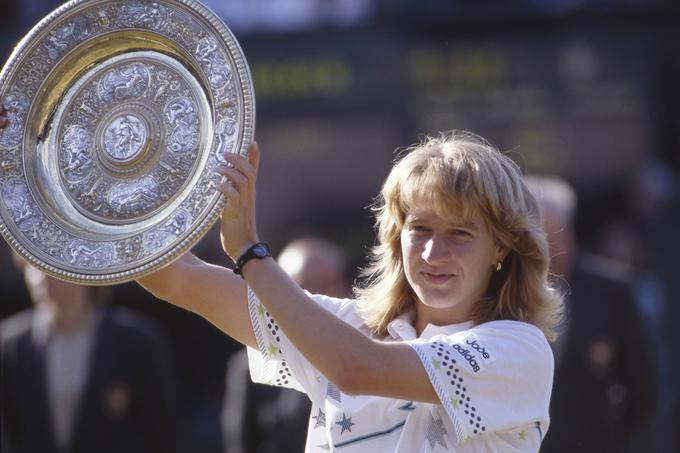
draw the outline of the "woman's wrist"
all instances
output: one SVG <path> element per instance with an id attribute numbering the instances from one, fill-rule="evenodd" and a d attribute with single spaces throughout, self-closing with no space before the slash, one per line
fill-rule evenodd
<path id="1" fill-rule="evenodd" d="M 222 240 L 222 249 L 234 263 L 251 247 L 255 244 L 259 242 L 259 238 L 257 236 L 253 238 L 245 239 L 239 243 L 229 244 Z"/>
<path id="2" fill-rule="evenodd" d="M 242 272 L 245 265 L 249 262 L 253 260 L 265 259 L 266 258 L 271 257 L 271 253 L 270 246 L 265 242 L 256 242 L 245 250 L 235 262 L 236 264 L 234 271 L 237 275 L 243 276 Z"/>
<path id="3" fill-rule="evenodd" d="M 259 241 L 249 241 L 235 248 L 234 248 L 232 252 L 227 252 L 234 262 L 235 263 L 239 260 L 248 249 L 258 242 Z"/>

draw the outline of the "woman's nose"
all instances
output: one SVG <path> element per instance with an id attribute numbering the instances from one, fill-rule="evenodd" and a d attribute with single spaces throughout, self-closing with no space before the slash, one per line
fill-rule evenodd
<path id="1" fill-rule="evenodd" d="M 445 243 L 440 237 L 434 235 L 428 239 L 423 250 L 422 257 L 425 261 L 429 263 L 433 263 L 441 261 L 447 259 L 449 253 Z"/>

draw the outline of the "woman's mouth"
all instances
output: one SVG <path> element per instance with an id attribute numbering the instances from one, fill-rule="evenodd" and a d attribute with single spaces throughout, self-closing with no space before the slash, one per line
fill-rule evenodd
<path id="1" fill-rule="evenodd" d="M 423 272 L 421 274 L 425 280 L 429 284 L 438 285 L 443 284 L 447 282 L 454 277 L 454 274 L 445 273 Z"/>

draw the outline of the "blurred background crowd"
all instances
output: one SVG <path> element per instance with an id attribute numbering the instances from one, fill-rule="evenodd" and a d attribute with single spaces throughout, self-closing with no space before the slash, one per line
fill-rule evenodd
<path id="1" fill-rule="evenodd" d="M 680 239 L 680 4 L 665 0 L 203 0 L 235 33 L 250 65 L 257 101 L 257 138 L 263 153 L 258 190 L 258 222 L 261 236 L 272 244 L 276 255 L 290 242 L 303 237 L 280 261 L 305 289 L 342 296 L 350 294 L 351 283 L 374 239 L 370 206 L 399 148 L 417 141 L 422 135 L 464 128 L 481 135 L 512 156 L 527 174 L 542 205 L 553 252 L 555 281 L 568 292 L 567 315 L 561 339 L 555 344 L 556 374 L 551 426 L 541 452 L 680 452 L 680 328 Z M 309 405 L 301 395 L 251 386 L 240 347 L 199 317 L 153 299 L 133 282 L 113 287 L 104 297 L 112 309 L 96 309 L 100 327 L 106 318 L 137 342 L 110 354 L 119 358 L 144 349 L 148 357 L 122 361 L 121 368 L 139 367 L 160 384 L 146 404 L 168 409 L 138 416 L 161 417 L 175 450 L 198 453 L 302 451 Z M 8 426 L 8 417 L 20 412 L 21 398 L 9 394 L 15 381 L 44 367 L 61 376 L 47 387 L 64 390 L 64 381 L 90 385 L 96 372 L 59 370 L 59 355 L 82 350 L 93 334 L 52 342 L 45 360 L 27 364 L 17 337 L 25 310 L 40 303 L 39 278 L 19 263 L 14 263 L 7 244 L 0 240 L 0 335 L 12 348 L 3 350 L 3 452 L 46 451 L 8 445 L 8 433 L 22 432 L 51 437 L 57 451 L 76 452 L 77 421 L 64 422 L 64 412 L 52 410 L 51 419 Z M 15 44 L 41 18 L 62 3 L 54 0 L 0 0 L 0 55 L 5 62 Z M 122 419 L 138 390 L 120 384 L 135 371 L 123 372 L 105 387 L 104 418 Z M 196 254 L 212 263 L 227 264 L 213 228 L 195 249 Z M 145 450 L 109 446 L 110 451 L 169 451 L 161 436 L 149 427 Z M 74 299 L 90 297 L 68 292 Z"/>

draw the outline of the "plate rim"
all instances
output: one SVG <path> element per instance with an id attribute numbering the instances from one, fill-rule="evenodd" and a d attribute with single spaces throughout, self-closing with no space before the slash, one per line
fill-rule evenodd
<path id="1" fill-rule="evenodd" d="M 4 215 L 0 215 L 0 233 L 11 248 L 30 264 L 59 279 L 86 285 L 108 285 L 122 283 L 137 279 L 149 274 L 169 264 L 191 249 L 206 234 L 219 218 L 225 203 L 224 197 L 217 192 L 210 197 L 216 197 L 201 213 L 203 218 L 183 239 L 167 249 L 151 254 L 156 257 L 147 261 L 141 260 L 129 269 L 113 272 L 106 271 L 94 272 L 74 272 L 57 267 L 35 255 L 17 239 L 11 227 L 6 224 Z M 239 129 L 240 135 L 236 140 L 237 147 L 232 151 L 246 157 L 249 144 L 253 141 L 255 132 L 255 94 L 252 76 L 244 53 L 234 34 L 222 20 L 206 6 L 195 0 L 154 0 L 158 5 L 182 7 L 198 15 L 219 37 L 233 63 L 233 68 L 238 78 L 237 92 L 242 104 L 238 112 L 242 117 L 242 125 Z M 11 82 L 22 62 L 22 58 L 36 44 L 35 39 L 63 16 L 80 8 L 95 7 L 111 4 L 106 0 L 72 0 L 61 5 L 39 21 L 17 44 L 0 71 L 0 100 L 10 94 Z M 25 155 L 23 139 L 20 144 L 11 148 L 18 148 L 22 161 Z M 66 55 L 62 55 L 54 62 L 54 68 L 59 67 L 59 63 Z M 213 135 L 210 139 L 208 153 L 212 152 Z M 30 100 L 30 112 L 36 97 L 35 93 Z M 141 1 L 130 1 L 131 4 L 146 4 Z M 136 30 L 132 27 L 115 30 Z M 22 180 L 26 181 L 25 171 Z M 0 211 L 5 211 L 4 206 Z"/>

